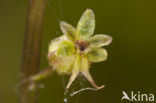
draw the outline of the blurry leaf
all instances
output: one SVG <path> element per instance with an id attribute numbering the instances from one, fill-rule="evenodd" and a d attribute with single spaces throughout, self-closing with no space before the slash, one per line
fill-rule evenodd
<path id="1" fill-rule="evenodd" d="M 63 41 L 59 44 L 59 47 L 57 51 L 56 55 L 64 57 L 70 56 L 74 54 L 75 52 L 74 44 L 72 42 L 65 40 Z"/>
<path id="2" fill-rule="evenodd" d="M 89 61 L 94 62 L 99 62 L 103 61 L 107 59 L 107 51 L 105 49 L 101 48 L 95 48 L 93 49 L 92 49 L 87 53 L 87 57 Z"/>
<path id="3" fill-rule="evenodd" d="M 74 27 L 71 25 L 63 21 L 63 22 L 60 23 L 60 25 L 61 29 L 65 36 L 66 34 L 67 36 L 71 41 L 75 41 L 77 37 L 76 38 L 77 34 L 76 36 L 76 31 Z"/>
<path id="4" fill-rule="evenodd" d="M 100 47 L 105 45 L 109 45 L 111 43 L 112 39 L 112 37 L 107 35 L 99 34 L 97 35 L 96 35 L 90 39 L 89 38 L 88 44 L 89 42 L 89 47 Z"/>
<path id="5" fill-rule="evenodd" d="M 77 33 L 80 38 L 85 40 L 92 36 L 95 28 L 95 19 L 93 11 L 89 9 L 87 9 L 83 14 L 80 19 L 77 26 Z"/>

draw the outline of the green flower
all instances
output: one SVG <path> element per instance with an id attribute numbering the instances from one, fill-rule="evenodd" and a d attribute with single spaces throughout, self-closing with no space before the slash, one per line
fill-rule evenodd
<path id="1" fill-rule="evenodd" d="M 51 66 L 60 74 L 71 74 L 71 76 L 68 84 L 66 88 L 67 90 L 78 75 L 80 73 L 82 73 L 87 80 L 96 88 L 99 89 L 105 87 L 103 86 L 97 86 L 94 81 L 92 77 L 89 72 L 89 68 L 91 63 L 94 62 L 100 62 L 106 60 L 108 55 L 106 50 L 101 47 L 107 45 L 108 45 L 111 43 L 112 39 L 112 37 L 107 35 L 102 34 L 98 34 L 94 36 L 93 37 L 95 26 L 95 17 L 93 11 L 89 9 L 87 9 L 83 14 L 80 19 L 77 25 L 77 28 L 75 28 L 71 25 L 63 21 L 60 24 L 61 29 L 64 35 L 51 41 L 51 42 L 49 45 L 49 49 L 48 58 L 50 66 Z"/>

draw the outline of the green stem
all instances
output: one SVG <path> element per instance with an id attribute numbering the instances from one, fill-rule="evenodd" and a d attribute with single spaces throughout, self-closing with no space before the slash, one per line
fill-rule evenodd
<path id="1" fill-rule="evenodd" d="M 41 37 L 43 22 L 44 12 L 45 10 L 46 0 L 29 0 L 29 5 L 27 17 L 26 28 L 24 44 L 22 59 L 21 69 L 20 74 L 20 82 L 22 82 L 24 80 L 37 73 L 39 69 L 40 54 L 41 42 Z M 19 90 L 19 102 L 22 103 L 37 103 L 37 87 L 35 86 L 33 90 L 29 90 L 28 88 L 30 85 L 30 83 L 26 83 L 20 87 Z"/>

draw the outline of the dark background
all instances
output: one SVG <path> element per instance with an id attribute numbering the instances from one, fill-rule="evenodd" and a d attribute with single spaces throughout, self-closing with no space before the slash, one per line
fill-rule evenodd
<path id="1" fill-rule="evenodd" d="M 108 60 L 104 62 L 93 64 L 90 70 L 93 77 L 98 84 L 104 84 L 107 86 L 103 89 L 98 91 L 89 91 L 81 93 L 77 102 L 78 103 L 121 103 L 122 90 L 125 90 L 128 94 L 131 91 L 139 91 L 142 93 L 152 93 L 156 95 L 156 81 L 155 83 L 156 75 L 156 31 L 156 0 L 61 0 L 61 3 L 59 4 L 59 0 L 49 0 L 45 15 L 44 30 L 42 38 L 41 63 L 41 69 L 42 69 L 48 66 L 46 55 L 49 41 L 54 38 L 58 36 L 62 35 L 59 26 L 59 22 L 55 18 L 59 19 L 64 20 L 75 26 L 77 23 L 82 13 L 88 8 L 92 9 L 94 11 L 96 18 L 96 27 L 95 34 L 101 33 L 110 35 L 113 37 L 113 41 L 111 45 L 105 47 L 109 54 Z M 18 81 L 21 59 L 22 48 L 23 44 L 24 36 L 26 15 L 28 4 L 28 0 L 1 0 L 0 3 L 0 103 L 17 103 L 17 93 L 16 89 Z M 63 103 L 64 94 L 64 90 L 62 84 L 61 77 L 56 74 L 54 74 L 44 81 L 45 88 L 39 90 L 39 103 Z M 72 102 L 70 103 L 75 103 L 76 97 L 68 99 Z M 59 9 L 59 5 L 62 8 L 63 13 L 63 17 L 61 17 L 61 13 Z"/>

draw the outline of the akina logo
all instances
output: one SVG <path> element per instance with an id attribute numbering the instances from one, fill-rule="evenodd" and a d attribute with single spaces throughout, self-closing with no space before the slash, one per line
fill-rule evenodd
<path id="1" fill-rule="evenodd" d="M 150 94 L 141 93 L 140 91 L 136 92 L 132 91 L 128 94 L 131 94 L 129 95 L 124 91 L 122 91 L 122 95 L 123 95 L 121 99 L 121 101 L 128 100 L 129 101 L 133 101 L 146 102 L 154 102 L 155 101 L 155 97 L 154 94 L 150 93 Z"/>

